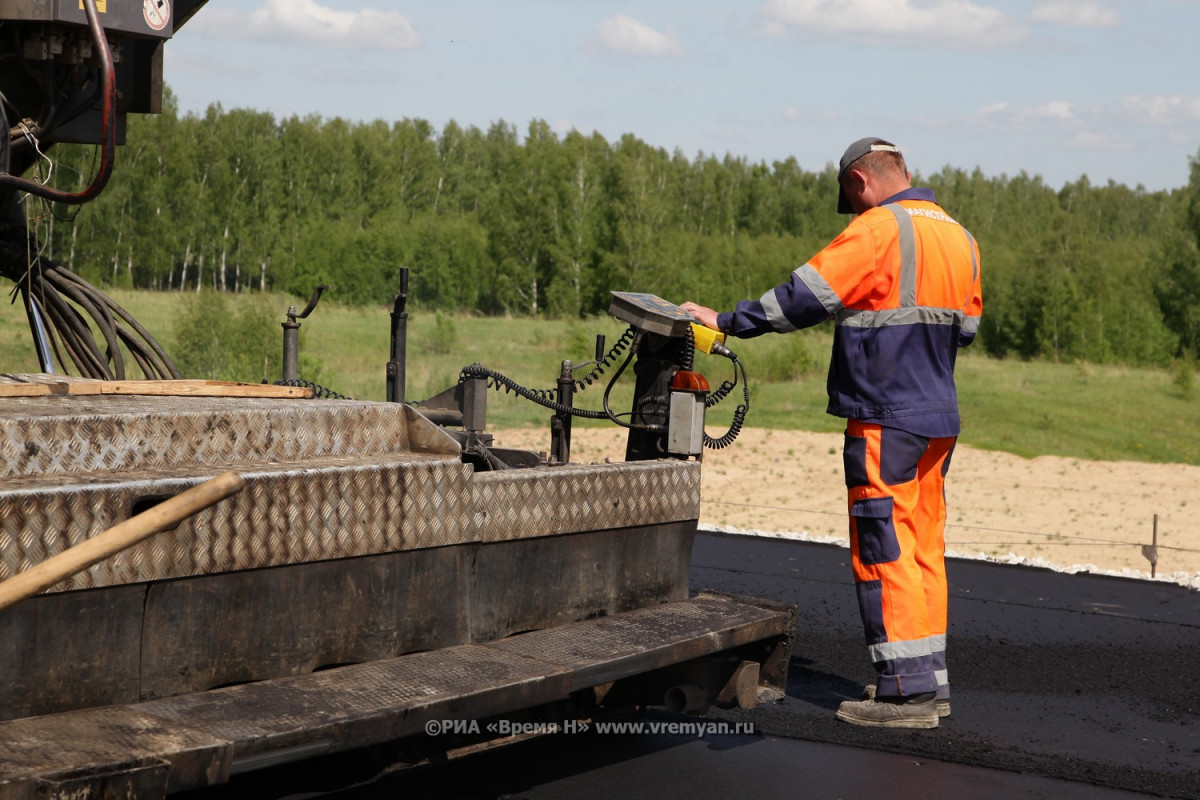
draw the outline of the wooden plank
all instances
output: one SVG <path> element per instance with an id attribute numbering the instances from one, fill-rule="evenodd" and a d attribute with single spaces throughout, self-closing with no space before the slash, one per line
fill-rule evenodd
<path id="1" fill-rule="evenodd" d="M 62 395 L 97 395 L 101 393 L 100 381 L 37 380 L 25 382 L 14 382 L 0 381 L 0 397 L 20 397 Z"/>
<path id="2" fill-rule="evenodd" d="M 52 394 L 55 387 L 49 384 L 31 383 L 2 383 L 0 386 L 0 397 L 14 397 L 43 396 Z M 62 389 L 56 393 L 66 394 L 65 384 L 62 384 Z"/>
<path id="3" fill-rule="evenodd" d="M 22 397 L 56 395 L 95 395 L 102 394 L 125 395 L 163 396 L 249 397 L 256 398 L 310 398 L 314 396 L 313 388 L 205 380 L 111 381 L 58 378 L 54 376 L 5 376 L 0 378 L 0 397 Z"/>
<path id="4" fill-rule="evenodd" d="M 100 393 L 119 395 L 187 396 L 284 398 L 312 398 L 313 392 L 312 388 L 248 383 L 185 379 L 158 381 L 100 381 Z"/>

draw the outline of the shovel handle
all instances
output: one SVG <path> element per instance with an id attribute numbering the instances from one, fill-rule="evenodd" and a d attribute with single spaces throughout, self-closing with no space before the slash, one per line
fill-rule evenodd
<path id="1" fill-rule="evenodd" d="M 151 508 L 35 565 L 0 583 L 0 610 L 38 593 L 112 555 L 128 548 L 241 490 L 245 481 L 233 471 L 223 473 L 156 505 Z"/>

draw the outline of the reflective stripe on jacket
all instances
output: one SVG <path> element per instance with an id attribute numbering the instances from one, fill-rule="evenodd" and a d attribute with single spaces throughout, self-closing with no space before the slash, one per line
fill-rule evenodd
<path id="1" fill-rule="evenodd" d="M 953 372 L 958 348 L 974 340 L 982 311 L 978 247 L 971 235 L 937 205 L 930 189 L 910 189 L 855 218 L 835 240 L 792 274 L 788 281 L 765 293 L 759 300 L 739 302 L 736 310 L 719 315 L 718 324 L 726 333 L 745 338 L 768 332 L 788 332 L 834 318 L 836 326 L 828 383 L 829 414 L 902 429 L 922 436 L 941 437 L 958 435 L 960 426 Z"/>

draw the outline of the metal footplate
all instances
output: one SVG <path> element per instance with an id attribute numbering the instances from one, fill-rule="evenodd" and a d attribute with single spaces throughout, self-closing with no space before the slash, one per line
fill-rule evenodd
<path id="1" fill-rule="evenodd" d="M 782 691 L 795 621 L 795 608 L 765 601 L 704 593 L 690 599 L 516 636 L 486 644 L 470 644 L 338 668 L 297 677 L 277 679 L 133 704 L 79 710 L 0 723 L 0 800 L 102 796 L 160 797 L 174 792 L 226 783 L 233 774 L 423 734 L 428 721 L 482 719 L 565 699 L 579 691 L 738 648 L 761 645 L 760 687 Z"/>

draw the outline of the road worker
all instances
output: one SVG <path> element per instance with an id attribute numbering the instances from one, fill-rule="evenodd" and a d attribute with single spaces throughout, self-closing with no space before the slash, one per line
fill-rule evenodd
<path id="1" fill-rule="evenodd" d="M 834 319 L 835 328 L 828 382 L 828 413 L 847 419 L 843 456 L 847 488 L 852 565 L 867 645 L 877 676 L 861 697 L 840 703 L 836 718 L 857 725 L 894 728 L 932 728 L 951 711 L 946 657 L 947 585 L 944 561 L 945 500 L 943 486 L 960 426 L 954 373 L 957 351 L 975 338 L 982 310 L 979 249 L 971 234 L 937 204 L 932 190 L 914 187 L 901 151 L 889 141 L 871 137 L 852 142 L 840 159 L 838 212 L 857 215 L 829 245 L 758 300 L 741 300 L 733 311 L 720 313 L 690 301 L 682 305 L 700 324 L 744 339 L 770 332 L 784 333 Z"/>

